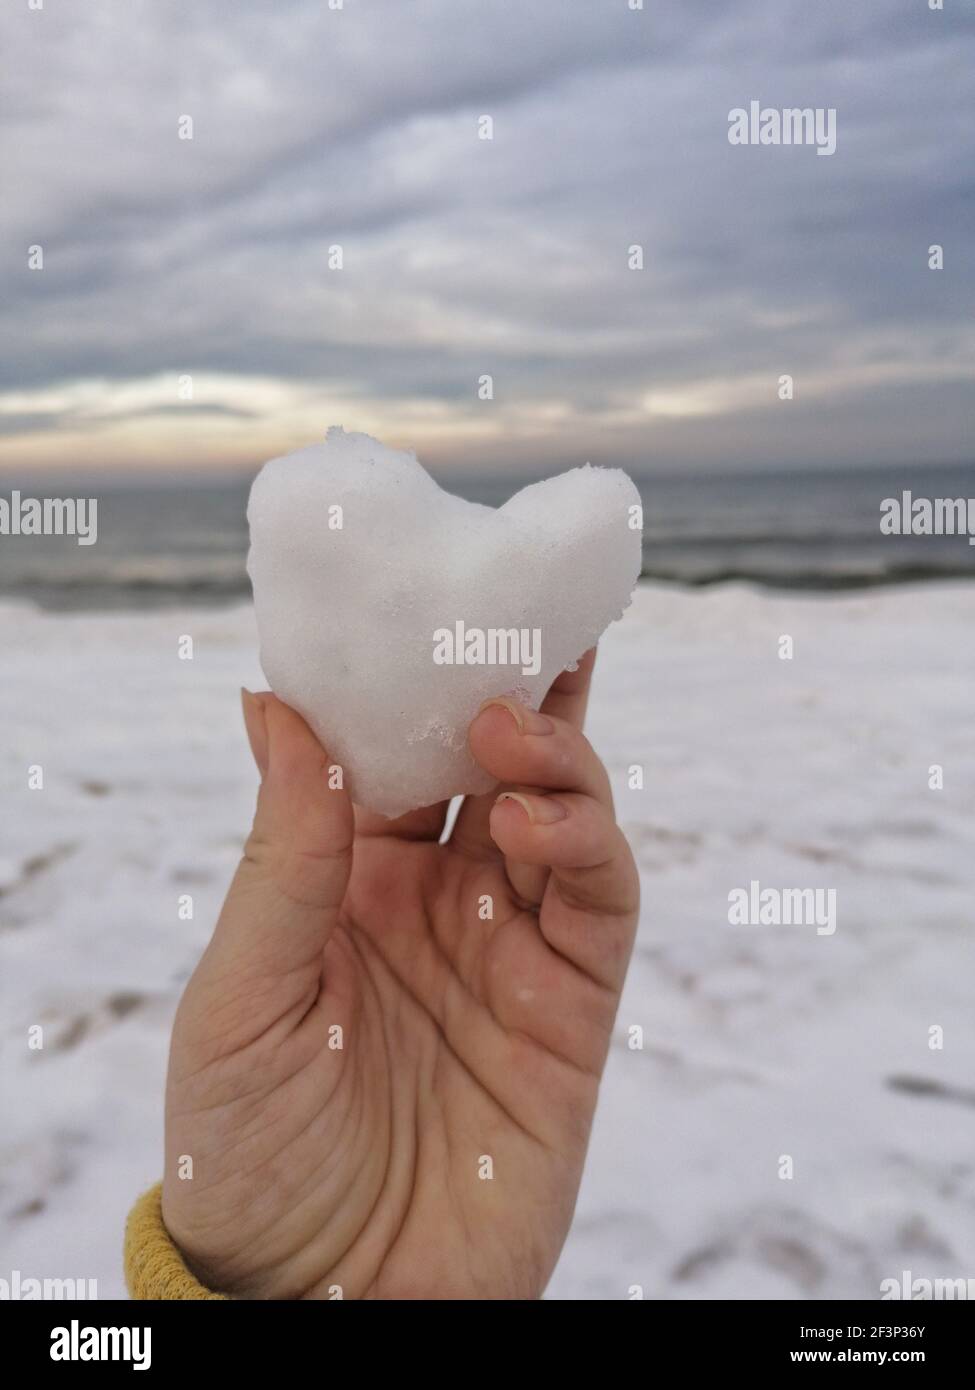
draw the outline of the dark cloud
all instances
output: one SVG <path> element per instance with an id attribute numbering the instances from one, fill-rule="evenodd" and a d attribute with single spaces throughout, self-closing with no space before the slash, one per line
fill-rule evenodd
<path id="1" fill-rule="evenodd" d="M 971 414 L 965 391 L 975 360 L 972 320 L 975 23 L 957 4 L 933 13 L 919 0 L 651 1 L 635 13 L 621 0 L 421 0 L 347 0 L 339 12 L 316 0 L 171 3 L 106 0 L 92 6 L 6 7 L 2 22 L 6 68 L 1 332 L 12 347 L 0 365 L 0 433 L 20 435 L 91 428 L 92 407 L 36 401 L 85 380 L 104 384 L 96 415 L 135 430 L 184 407 L 111 400 L 117 386 L 180 373 L 270 379 L 361 407 L 438 459 L 449 453 L 451 428 L 467 457 L 493 461 L 599 448 L 629 462 L 847 462 L 891 448 L 920 461 L 965 455 Z M 728 111 L 756 99 L 769 106 L 835 106 L 838 150 L 827 159 L 808 148 L 734 148 L 727 141 Z M 260 411 L 215 395 L 185 414 L 246 423 Z M 774 393 L 780 373 L 795 374 L 798 398 L 784 408 Z M 486 371 L 496 378 L 493 406 L 477 402 L 474 383 Z M 497 411 L 498 430 L 471 438 L 486 409 Z M 927 269 L 927 247 L 945 245 L 945 271 Z M 494 118 L 494 142 L 475 139 L 479 114 Z M 27 269 L 27 246 L 44 245 L 45 270 Z M 627 247 L 642 244 L 644 271 L 627 269 Z M 194 140 L 177 140 L 177 118 L 193 116 Z M 302 427 L 280 403 L 282 437 Z M 342 244 L 344 269 L 328 269 L 329 247 Z"/>

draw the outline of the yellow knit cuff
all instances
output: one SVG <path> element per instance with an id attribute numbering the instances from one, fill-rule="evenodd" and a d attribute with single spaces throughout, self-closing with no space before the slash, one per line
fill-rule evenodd
<path id="1" fill-rule="evenodd" d="M 125 1234 L 124 1261 L 126 1285 L 133 1300 L 226 1300 L 228 1296 L 209 1290 L 191 1274 L 163 1222 L 161 1206 L 162 1184 L 157 1183 L 137 1200 L 128 1217 Z"/>

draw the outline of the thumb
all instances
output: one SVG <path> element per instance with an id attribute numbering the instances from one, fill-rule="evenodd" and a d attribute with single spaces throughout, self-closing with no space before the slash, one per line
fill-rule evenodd
<path id="1" fill-rule="evenodd" d="M 210 947 L 219 954 L 231 953 L 234 981 L 257 978 L 266 983 L 287 978 L 304 994 L 308 987 L 305 967 L 320 973 L 321 953 L 336 922 L 351 872 L 354 817 L 348 792 L 330 785 L 330 758 L 302 717 L 268 691 L 257 695 L 242 691 L 245 726 L 261 779 L 254 822 Z"/>

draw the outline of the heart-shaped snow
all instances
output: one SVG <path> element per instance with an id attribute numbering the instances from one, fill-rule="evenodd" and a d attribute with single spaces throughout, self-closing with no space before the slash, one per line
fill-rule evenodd
<path id="1" fill-rule="evenodd" d="M 253 584 L 263 669 L 273 691 L 303 716 L 327 749 L 357 804 L 390 816 L 458 794 L 487 791 L 493 784 L 467 751 L 466 730 L 484 699 L 511 693 L 536 709 L 556 676 L 580 657 L 628 604 L 640 570 L 639 493 L 624 472 L 586 466 L 523 489 L 497 510 L 443 492 L 411 453 L 393 451 L 367 436 L 332 428 L 325 442 L 267 462 L 253 483 L 248 508 L 251 544 L 247 567 Z"/>

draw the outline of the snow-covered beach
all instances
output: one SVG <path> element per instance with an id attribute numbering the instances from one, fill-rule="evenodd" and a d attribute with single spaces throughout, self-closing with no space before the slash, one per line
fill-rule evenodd
<path id="1" fill-rule="evenodd" d="M 975 1276 L 975 1092 L 969 1066 L 975 1042 L 975 728 L 975 585 L 936 583 L 837 596 L 777 594 L 738 584 L 693 591 L 642 584 L 630 611 L 603 639 L 587 730 L 611 771 L 619 810 L 642 872 L 644 907 L 574 1226 L 548 1296 L 604 1298 L 774 1297 L 879 1297 L 884 1278 Z M 0 1276 L 97 1278 L 100 1298 L 123 1296 L 120 1240 L 133 1196 L 160 1176 L 163 1079 L 169 1026 L 181 987 L 208 937 L 249 821 L 256 781 L 240 721 L 238 687 L 262 688 L 252 608 L 57 613 L 0 605 L 2 756 L 5 820 L 0 856 L 3 1134 L 0 1138 Z M 764 887 L 835 889 L 836 932 L 821 935 L 814 925 L 731 926 L 727 895 L 756 881 Z M 193 637 L 193 660 L 178 657 L 182 637 Z M 43 769 L 43 789 L 29 786 L 29 769 Z M 782 636 L 792 637 L 793 659 L 781 659 Z M 193 896 L 192 920 L 179 912 L 185 894 Z"/>

